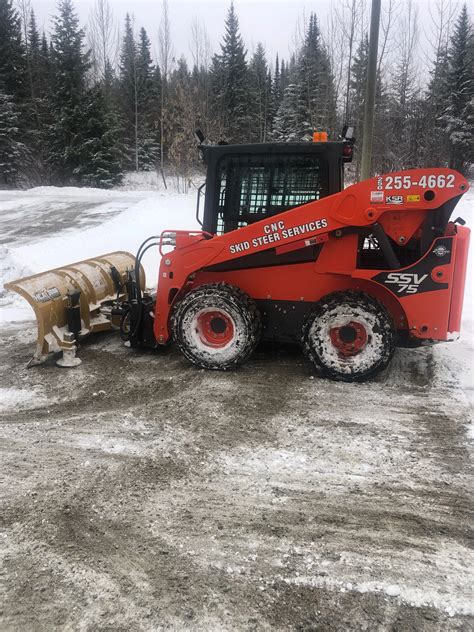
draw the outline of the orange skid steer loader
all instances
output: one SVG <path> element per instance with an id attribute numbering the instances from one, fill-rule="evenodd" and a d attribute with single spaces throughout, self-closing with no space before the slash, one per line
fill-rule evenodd
<path id="1" fill-rule="evenodd" d="M 412 347 L 459 337 L 470 232 L 461 218 L 451 221 L 454 207 L 469 187 L 464 176 L 444 168 L 417 169 L 378 176 L 343 189 L 344 163 L 352 160 L 352 140 L 329 142 L 320 134 L 317 142 L 243 145 L 199 145 L 207 167 L 203 216 L 200 220 L 200 189 L 196 213 L 202 231 L 165 231 L 144 241 L 137 254 L 114 253 L 7 284 L 7 288 L 21 293 L 35 309 L 38 321 L 38 346 L 32 363 L 40 363 L 51 352 L 63 351 L 60 363 L 70 367 L 81 361 L 74 355 L 80 338 L 94 331 L 117 327 L 129 346 L 159 348 L 174 340 L 186 358 L 197 366 L 212 369 L 231 369 L 245 362 L 261 340 L 299 344 L 320 375 L 343 381 L 363 381 L 387 367 L 397 345 Z M 162 256 L 156 294 L 146 292 L 141 259 L 150 247 L 158 248 Z"/>

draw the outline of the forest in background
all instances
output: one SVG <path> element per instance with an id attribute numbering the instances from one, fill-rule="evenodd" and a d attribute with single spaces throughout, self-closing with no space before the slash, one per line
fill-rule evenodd
<path id="1" fill-rule="evenodd" d="M 174 52 L 169 4 L 163 0 L 156 46 L 152 46 L 149 33 L 129 14 L 119 29 L 108 0 L 95 0 L 87 25 L 81 26 L 72 0 L 59 0 L 49 32 L 39 32 L 31 0 L 0 0 L 0 188 L 26 187 L 42 184 L 111 187 L 120 183 L 126 171 L 159 171 L 165 181 L 171 174 L 184 184 L 200 165 L 193 131 L 198 126 L 210 140 L 234 143 L 259 142 L 294 142 L 310 138 L 313 129 L 328 131 L 330 139 L 336 140 L 345 122 L 354 126 L 357 145 L 351 176 L 359 177 L 368 47 L 368 21 L 371 9 L 369 0 L 336 0 L 329 21 L 323 28 L 314 12 L 302 19 L 296 30 L 294 52 L 270 61 L 261 42 L 250 55 L 241 36 L 235 4 L 229 6 L 219 51 L 212 51 L 205 25 L 196 18 L 190 28 L 188 57 Z M 449 166 L 467 174 L 474 159 L 474 42 L 471 18 L 466 6 L 450 0 L 433 1 L 430 31 L 432 59 L 420 59 L 418 11 L 412 0 L 384 0 L 379 47 L 372 169 L 374 173 L 425 166 Z M 157 60 L 151 53 L 157 48 Z"/>

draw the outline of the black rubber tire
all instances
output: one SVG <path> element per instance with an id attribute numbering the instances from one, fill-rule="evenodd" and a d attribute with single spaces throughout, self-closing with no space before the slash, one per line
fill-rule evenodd
<path id="1" fill-rule="evenodd" d="M 392 318 L 386 309 L 377 299 L 362 292 L 344 291 L 331 294 L 321 299 L 305 321 L 302 336 L 303 351 L 314 365 L 319 375 L 335 380 L 349 382 L 362 382 L 368 380 L 387 367 L 396 348 L 396 331 Z M 345 318 L 362 322 L 367 333 L 367 344 L 356 356 L 343 357 L 332 344 L 329 332 L 331 325 L 340 327 Z"/>
<path id="2" fill-rule="evenodd" d="M 238 288 L 224 283 L 214 283 L 200 286 L 186 294 L 176 307 L 172 317 L 172 325 L 173 339 L 185 357 L 194 364 L 202 368 L 214 370 L 226 370 L 234 368 L 242 364 L 251 354 L 259 342 L 261 329 L 260 315 L 253 300 Z M 227 347 L 220 349 L 207 348 L 199 341 L 195 326 L 197 315 L 205 309 L 225 311 L 233 322 L 235 335 Z"/>

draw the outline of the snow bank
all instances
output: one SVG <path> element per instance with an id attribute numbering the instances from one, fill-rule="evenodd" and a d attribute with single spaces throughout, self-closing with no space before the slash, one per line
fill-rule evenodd
<path id="1" fill-rule="evenodd" d="M 33 245 L 16 247 L 11 254 L 18 261 L 28 260 L 29 267 L 39 272 L 69 263 L 117 250 L 124 250 L 135 253 L 142 242 L 151 235 L 159 235 L 164 229 L 196 229 L 197 225 L 194 216 L 194 196 L 168 195 L 157 193 L 132 205 L 123 212 L 102 224 L 81 232 L 71 232 L 44 239 Z M 156 285 L 157 264 L 159 255 L 156 251 L 144 260 L 149 285 Z"/>
<path id="2" fill-rule="evenodd" d="M 204 181 L 205 176 L 198 171 L 193 172 L 190 176 L 185 178 L 181 177 L 178 178 L 174 175 L 168 173 L 166 176 L 166 189 L 165 187 L 161 173 L 153 171 L 147 172 L 140 172 L 132 171 L 125 174 L 122 184 L 117 188 L 132 191 L 152 190 L 154 191 L 158 190 L 162 192 L 181 193 L 186 184 L 192 183 L 191 186 L 198 187 Z"/>
<path id="3" fill-rule="evenodd" d="M 27 192 L 20 192 L 22 204 L 24 195 L 34 193 L 33 200 L 42 202 L 54 195 L 55 199 L 73 197 L 76 204 L 79 199 L 103 202 L 100 209 L 105 218 L 104 222 L 87 230 L 66 229 L 52 236 L 42 235 L 37 240 L 23 245 L 3 246 L 1 252 L 0 285 L 26 275 L 40 272 L 117 250 L 123 250 L 135 253 L 142 242 L 151 235 L 157 235 L 166 229 L 199 229 L 195 219 L 195 196 L 156 192 L 141 192 L 138 202 L 136 193 L 85 189 L 41 187 Z M 9 322 L 34 318 L 33 312 L 19 296 L 5 291 L 2 286 L 0 290 L 0 322 Z M 156 286 L 159 257 L 157 248 L 148 252 L 143 261 L 147 277 L 147 286 Z M 122 202 L 125 210 L 111 218 L 106 219 L 109 209 L 106 198 L 117 207 L 117 199 Z M 11 201 L 0 201 L 0 213 L 5 206 L 13 207 Z M 96 208 L 92 213 L 97 214 Z"/>

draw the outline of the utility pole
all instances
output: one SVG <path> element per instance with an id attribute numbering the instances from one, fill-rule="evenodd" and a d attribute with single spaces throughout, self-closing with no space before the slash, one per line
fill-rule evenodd
<path id="1" fill-rule="evenodd" d="M 381 0 L 372 0 L 369 49 L 366 85 L 366 92 L 364 114 L 363 136 L 362 140 L 361 179 L 364 180 L 370 178 L 371 174 L 372 144 L 373 146 L 373 130 L 377 73 L 377 61 L 379 30 L 381 7 Z"/>

